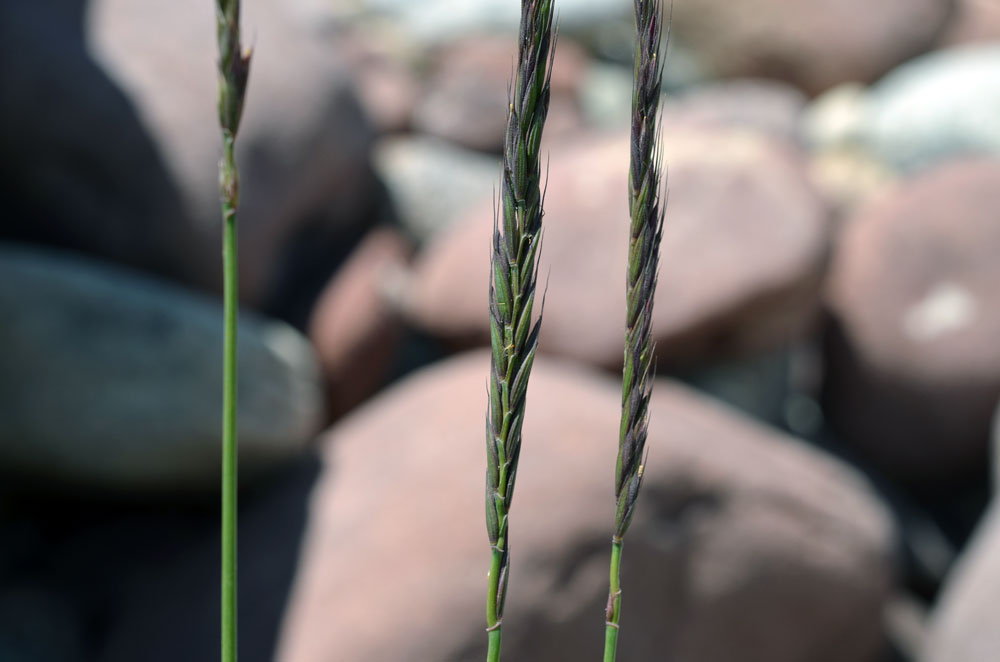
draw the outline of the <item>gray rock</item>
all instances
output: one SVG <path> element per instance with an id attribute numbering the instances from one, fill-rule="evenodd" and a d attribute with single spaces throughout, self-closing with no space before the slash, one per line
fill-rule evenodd
<path id="1" fill-rule="evenodd" d="M 381 140 L 375 151 L 375 164 L 377 170 L 386 183 L 403 225 L 415 236 L 422 240 L 426 240 L 448 227 L 470 206 L 489 194 L 499 180 L 500 165 L 498 157 L 467 150 L 437 139 L 425 137 L 402 137 Z"/>
<path id="2" fill-rule="evenodd" d="M 426 45 L 439 45 L 473 34 L 498 31 L 513 36 L 517 34 L 520 12 L 518 3 L 504 0 L 478 0 L 471 2 L 460 0 L 422 0 L 418 3 L 401 0 L 354 0 L 354 11 L 344 9 L 345 2 L 325 3 L 326 8 L 312 12 L 330 20 L 343 20 L 348 11 L 355 23 L 376 24 L 388 21 L 398 26 L 403 33 Z M 560 34 L 587 46 L 590 51 L 619 62 L 630 62 L 634 46 L 634 20 L 631 0 L 559 0 L 557 7 Z M 309 5 L 323 0 L 308 0 Z"/>
<path id="3" fill-rule="evenodd" d="M 913 173 L 949 159 L 979 155 L 1000 156 L 1000 122 L 994 110 L 1000 105 L 1000 46 L 989 44 L 959 47 L 935 52 L 914 60 L 893 71 L 868 90 L 852 85 L 839 87 L 818 98 L 809 108 L 803 126 L 808 142 L 819 148 L 860 147 L 903 173 Z"/>
<path id="4" fill-rule="evenodd" d="M 216 303 L 136 274 L 83 259 L 7 245 L 0 248 L 0 308 L 5 314 L 0 330 L 0 465 L 8 473 L 69 481 L 103 488 L 145 491 L 215 486 L 219 464 L 222 373 L 222 308 Z M 241 467 L 248 476 L 298 453 L 320 425 L 321 397 L 314 355 L 305 340 L 283 324 L 247 316 L 239 324 L 239 434 Z"/>
<path id="5" fill-rule="evenodd" d="M 623 565 L 623 627 L 619 653 L 622 659 L 715 662 L 854 662 L 877 659 L 882 639 L 881 615 L 891 582 L 892 523 L 864 480 L 849 468 L 667 380 L 658 380 L 651 401 L 650 451 L 639 506 L 626 542 Z M 323 466 L 312 499 L 298 579 L 290 598 L 281 646 L 275 659 L 284 662 L 342 659 L 354 662 L 411 661 L 454 662 L 481 659 L 485 646 L 483 601 L 489 552 L 483 521 L 483 422 L 488 350 L 437 364 L 409 377 L 331 430 L 322 443 Z M 613 519 L 612 477 L 620 409 L 620 380 L 539 356 L 533 370 L 514 510 L 511 515 L 512 567 L 504 633 L 504 656 L 524 662 L 584 659 L 601 650 L 601 616 L 606 601 L 610 526 Z"/>
<path id="6" fill-rule="evenodd" d="M 792 353 L 786 347 L 780 350 L 702 366 L 695 370 L 683 372 L 677 376 L 686 383 L 747 414 L 753 418 L 779 427 L 785 424 L 787 410 L 792 398 L 790 379 Z"/>
<path id="7" fill-rule="evenodd" d="M 1000 613 L 996 608 L 996 598 L 1000 591 L 1000 507 L 995 501 L 981 523 L 973 540 L 952 572 L 932 616 L 931 631 L 926 653 L 919 662 L 983 662 L 1000 659 Z"/>
<path id="8" fill-rule="evenodd" d="M 1000 45 L 982 45 L 936 52 L 913 61 L 897 69 L 871 89 L 868 114 L 862 132 L 863 139 L 886 161 L 905 171 L 917 170 L 951 158 L 973 155 L 1000 155 L 1000 117 L 996 111 L 1000 104 Z"/>
<path id="9" fill-rule="evenodd" d="M 463 0 L 424 0 L 418 4 L 406 0 L 363 0 L 368 9 L 391 15 L 402 21 L 421 38 L 430 41 L 441 41 L 471 32 L 495 29 L 517 30 L 520 11 L 518 3 L 511 3 L 504 0 L 480 0 L 476 2 L 467 2 Z M 560 0 L 558 11 L 560 28 L 568 34 L 575 34 L 609 21 L 631 21 L 632 6 L 629 0 Z"/>
<path id="10" fill-rule="evenodd" d="M 622 65 L 594 62 L 585 74 L 580 94 L 581 107 L 586 121 L 591 125 L 600 129 L 623 129 L 629 126 L 631 112 L 632 72 Z"/>

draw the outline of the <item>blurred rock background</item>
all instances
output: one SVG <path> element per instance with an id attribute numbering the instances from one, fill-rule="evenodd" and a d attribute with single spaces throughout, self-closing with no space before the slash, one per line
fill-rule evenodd
<path id="1" fill-rule="evenodd" d="M 682 662 L 990 662 L 1000 659 L 1000 543 L 990 429 L 1000 394 L 1000 7 L 994 0 L 675 0 L 663 129 L 670 188 L 655 325 L 659 378 L 653 401 L 648 479 L 626 554 L 622 658 Z M 240 383 L 241 497 L 240 542 L 241 658 L 249 662 L 463 662 L 483 657 L 482 600 L 487 546 L 481 513 L 488 245 L 518 11 L 515 0 L 246 0 L 244 25 L 255 54 L 238 154 L 242 173 Z M 217 496 L 221 323 L 213 4 L 194 0 L 8 0 L 0 5 L 0 662 L 197 662 L 217 659 Z M 549 278 L 546 316 L 525 428 L 505 655 L 525 661 L 594 657 L 600 644 L 619 401 L 632 19 L 628 0 L 559 0 L 560 32 L 545 139 L 550 157 L 543 269 Z"/>

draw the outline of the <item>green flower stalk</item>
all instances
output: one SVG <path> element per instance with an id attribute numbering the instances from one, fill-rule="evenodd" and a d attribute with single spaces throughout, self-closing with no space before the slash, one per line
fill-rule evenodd
<path id="1" fill-rule="evenodd" d="M 505 138 L 498 218 L 494 222 L 489 300 L 492 355 L 489 385 L 489 405 L 486 420 L 487 464 L 485 503 L 487 528 L 492 552 L 487 601 L 488 662 L 496 662 L 500 659 L 501 630 L 510 564 L 508 522 L 519 456 L 528 381 L 538 341 L 541 318 L 531 321 L 537 281 L 544 200 L 541 189 L 540 143 L 549 105 L 551 64 L 554 51 L 552 0 L 522 0 L 517 63 L 511 87 Z"/>
<path id="2" fill-rule="evenodd" d="M 239 28 L 240 7 L 239 0 L 217 0 L 216 11 L 219 64 L 218 111 L 222 137 L 223 154 L 219 168 L 219 176 L 223 223 L 224 300 L 223 414 L 221 560 L 221 662 L 237 662 L 237 570 L 236 566 L 237 534 L 237 506 L 236 367 L 238 295 L 236 219 L 239 195 L 238 171 L 235 160 L 235 140 L 241 118 L 249 72 L 250 54 L 242 49 Z"/>
<path id="3" fill-rule="evenodd" d="M 649 414 L 648 405 L 652 389 L 653 345 L 651 336 L 654 295 L 657 281 L 664 209 L 661 199 L 662 157 L 659 132 L 659 106 L 662 74 L 661 29 L 663 14 L 660 0 L 634 0 L 637 30 L 633 87 L 629 183 L 630 235 L 626 280 L 627 300 L 621 423 L 615 477 L 616 510 L 610 569 L 609 593 L 606 610 L 605 662 L 614 662 L 616 654 L 621 610 L 620 563 L 624 537 L 634 514 L 643 475 Z"/>

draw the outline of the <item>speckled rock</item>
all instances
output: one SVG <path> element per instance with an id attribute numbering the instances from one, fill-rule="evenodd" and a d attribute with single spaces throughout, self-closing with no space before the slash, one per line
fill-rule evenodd
<path id="1" fill-rule="evenodd" d="M 881 646 L 881 615 L 891 580 L 891 522 L 862 479 L 850 469 L 671 382 L 659 380 L 651 400 L 650 454 L 639 504 L 625 547 L 621 657 L 709 662 L 853 662 L 876 658 Z M 483 602 L 489 551 L 483 520 L 483 422 L 488 350 L 434 365 L 404 380 L 332 429 L 322 441 L 323 466 L 313 494 L 299 572 L 290 600 L 277 661 L 300 662 L 331 659 L 463 662 L 484 657 Z M 601 616 L 607 595 L 608 538 L 613 515 L 612 478 L 620 410 L 619 380 L 540 357 L 533 369 L 511 528 L 512 571 L 504 631 L 504 656 L 526 662 L 583 659 L 601 648 Z"/>

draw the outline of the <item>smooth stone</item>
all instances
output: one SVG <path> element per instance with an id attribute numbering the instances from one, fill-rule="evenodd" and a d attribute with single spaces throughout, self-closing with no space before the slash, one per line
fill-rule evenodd
<path id="1" fill-rule="evenodd" d="M 658 380 L 652 396 L 649 453 L 638 510 L 626 539 L 623 566 L 623 618 L 620 658 L 694 660 L 701 662 L 852 662 L 876 658 L 882 647 L 882 613 L 892 581 L 892 523 L 864 480 L 844 465 L 670 381 Z M 322 467 L 309 507 L 305 541 L 276 659 L 283 662 L 331 659 L 459 662 L 481 658 L 485 650 L 484 605 L 489 549 L 483 522 L 483 422 L 489 351 L 460 356 L 411 375 L 330 430 L 321 443 Z M 512 572 L 504 622 L 504 656 L 526 662 L 585 658 L 601 648 L 613 508 L 612 479 L 620 411 L 620 381 L 580 367 L 539 357 L 533 368 L 511 526 Z"/>
<path id="2" fill-rule="evenodd" d="M 9 0 L 0 4 L 0 189 L 4 212 L 0 214 L 0 240 L 32 243 L 83 252 L 190 285 L 205 285 L 203 276 L 191 264 L 207 257 L 197 229 L 185 212 L 181 195 L 156 142 L 151 138 L 133 103 L 93 58 L 86 35 L 87 3 L 74 0 Z M 217 238 L 210 257 L 218 259 Z M 209 186 L 214 186 L 218 175 L 209 175 Z"/>
<path id="3" fill-rule="evenodd" d="M 924 487 L 964 481 L 986 461 L 991 416 L 1000 394 L 1000 303 L 995 285 L 1000 275 L 1000 219 L 994 211 L 1000 206 L 1000 160 L 952 161 L 899 184 L 862 207 L 846 221 L 835 251 L 827 286 L 827 299 L 834 323 L 827 335 L 825 406 L 832 427 L 890 476 Z"/>
<path id="4" fill-rule="evenodd" d="M 882 159 L 903 171 L 914 171 L 953 158 L 968 156 L 1000 156 L 1000 120 L 994 111 L 1000 104 L 1000 45 L 990 44 L 936 52 L 908 63 L 892 72 L 871 89 L 869 113 L 862 131 L 864 139 Z"/>
<path id="5" fill-rule="evenodd" d="M 387 380 L 394 364 L 404 335 L 403 323 L 395 300 L 399 284 L 412 252 L 411 243 L 398 231 L 388 226 L 373 231 L 365 237 L 345 264 L 325 287 L 312 314 L 308 327 L 308 335 L 316 350 L 324 375 L 329 413 L 335 417 L 340 416 L 376 392 Z"/>
<path id="6" fill-rule="evenodd" d="M 276 300 L 296 294 L 281 288 L 295 279 L 289 272 L 303 272 L 326 264 L 338 247 L 354 239 L 372 223 L 372 206 L 379 190 L 368 160 L 375 136 L 355 93 L 353 76 L 335 42 L 319 31 L 304 27 L 292 8 L 277 0 L 250 0 L 243 3 L 244 45 L 255 50 L 236 150 L 240 174 L 240 242 L 242 299 L 268 311 Z M 218 125 L 215 21 L 213 5 L 196 0 L 177 0 L 138 4 L 128 0 L 92 0 L 88 9 L 88 43 L 95 58 L 128 95 L 161 156 L 200 240 L 190 246 L 187 266 L 210 291 L 220 289 L 218 250 L 220 221 L 218 175 L 221 140 Z M 325 250 L 303 256 L 301 243 L 321 244 Z"/>
<path id="7" fill-rule="evenodd" d="M 139 274 L 79 257 L 8 244 L 0 248 L 0 310 L 6 311 L 0 334 L 0 397 L 5 413 L 0 418 L 0 464 L 6 473 L 113 491 L 203 490 L 216 488 L 220 466 L 223 326 L 223 310 L 218 303 Z M 249 479 L 299 454 L 322 422 L 322 396 L 315 356 L 307 341 L 287 325 L 245 314 L 239 324 L 239 400 L 238 431 L 242 474 Z"/>
<path id="8" fill-rule="evenodd" d="M 459 219 L 467 209 L 489 195 L 499 180 L 500 162 L 498 157 L 468 150 L 438 139 L 422 136 L 401 136 L 381 140 L 376 147 L 374 157 L 376 168 L 388 188 L 389 194 L 402 224 L 413 235 L 423 242 L 444 231 Z"/>
<path id="9" fill-rule="evenodd" d="M 672 14 L 673 48 L 697 63 L 705 77 L 765 77 L 786 81 L 813 95 L 844 82 L 869 82 L 877 79 L 897 65 L 931 48 L 950 16 L 952 0 L 882 0 L 876 4 L 863 0 L 825 0 L 821 2 L 790 2 L 786 0 L 743 0 L 736 4 L 729 0 L 701 0 L 675 3 Z"/>
<path id="10" fill-rule="evenodd" d="M 902 174 L 913 174 L 952 159 L 976 156 L 1000 156 L 1000 124 L 994 112 L 1000 101 L 1000 44 L 975 44 L 934 52 L 906 63 L 888 74 L 869 89 L 847 84 L 817 98 L 807 111 L 802 130 L 810 144 L 819 149 L 863 149 Z"/>
<path id="11" fill-rule="evenodd" d="M 933 611 L 926 653 L 919 662 L 983 662 L 1000 657 L 1000 619 L 995 608 L 995 597 L 1000 591 L 1000 510 L 995 502 L 984 517 L 976 534 L 951 574 Z"/>
<path id="12" fill-rule="evenodd" d="M 779 348 L 805 334 L 815 321 L 828 244 L 827 208 L 806 178 L 799 152 L 785 142 L 742 129 L 677 127 L 665 133 L 664 145 L 670 192 L 666 214 L 657 298 L 652 325 L 660 367 L 687 366 Z M 615 369 L 621 366 L 625 299 L 623 280 L 628 240 L 627 191 L 628 137 L 618 133 L 607 136 L 593 136 L 553 148 L 548 173 L 540 272 L 548 286 L 540 350 Z M 488 254 L 495 210 L 491 199 L 470 210 L 468 218 L 434 241 L 418 259 L 405 298 L 405 312 L 417 327 L 456 346 L 488 345 Z"/>

